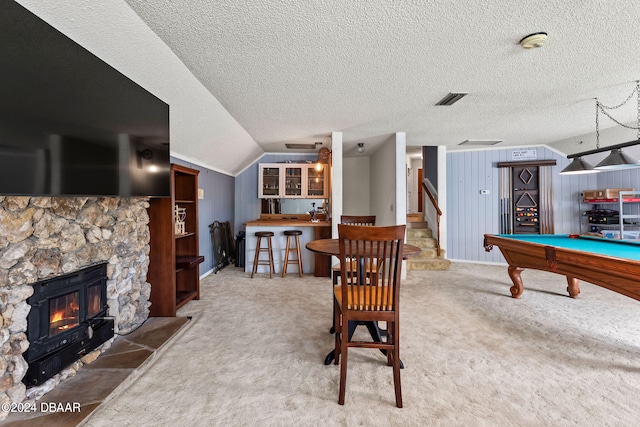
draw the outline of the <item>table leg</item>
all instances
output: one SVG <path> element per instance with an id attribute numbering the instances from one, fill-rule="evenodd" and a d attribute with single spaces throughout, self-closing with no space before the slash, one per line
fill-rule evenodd
<path id="1" fill-rule="evenodd" d="M 572 277 L 566 276 L 568 285 L 567 290 L 570 296 L 570 297 L 574 298 L 577 297 L 580 292 L 579 285 L 579 279 Z"/>
<path id="2" fill-rule="evenodd" d="M 512 281 L 513 285 L 510 289 L 513 298 L 519 298 L 522 294 L 524 289 L 522 280 L 521 273 L 524 269 L 519 267 L 509 265 L 508 270 L 508 274 Z"/>

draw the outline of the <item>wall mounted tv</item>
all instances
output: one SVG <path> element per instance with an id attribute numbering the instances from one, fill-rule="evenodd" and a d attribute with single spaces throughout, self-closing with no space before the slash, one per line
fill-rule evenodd
<path id="1" fill-rule="evenodd" d="M 169 106 L 122 74 L 20 5 L 10 0 L 0 0 L 0 195 L 105 196 L 140 196 L 167 197 L 170 193 L 169 127 Z"/>

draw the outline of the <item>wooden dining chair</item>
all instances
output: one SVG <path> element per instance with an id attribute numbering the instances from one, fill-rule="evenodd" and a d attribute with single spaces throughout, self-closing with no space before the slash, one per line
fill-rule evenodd
<path id="1" fill-rule="evenodd" d="M 341 224 L 355 225 L 364 226 L 375 226 L 376 219 L 376 215 L 359 216 L 341 215 Z M 338 280 L 341 274 L 340 265 L 341 264 L 337 264 L 332 267 L 332 281 L 334 286 L 338 284 Z M 335 330 L 335 325 L 332 325 L 329 332 L 334 334 Z"/>
<path id="2" fill-rule="evenodd" d="M 359 347 L 379 349 L 386 353 L 388 366 L 392 366 L 397 408 L 402 408 L 400 373 L 401 363 L 399 351 L 400 342 L 399 307 L 400 283 L 406 225 L 378 227 L 373 226 L 357 226 L 338 224 L 340 257 L 340 266 L 342 270 L 340 286 L 334 286 L 334 322 L 336 326 L 335 337 L 335 364 L 340 364 L 339 404 L 344 404 L 345 397 L 348 351 L 349 347 Z M 384 321 L 387 325 L 386 340 L 378 337 L 369 341 L 353 340 L 353 324 L 366 324 L 368 328 L 376 328 L 379 321 Z"/>
<path id="3" fill-rule="evenodd" d="M 341 219 L 340 223 L 343 224 L 365 226 L 375 226 L 376 219 L 376 215 L 362 216 L 357 216 L 341 215 Z M 338 277 L 340 277 L 340 266 L 341 265 L 337 264 L 332 267 L 332 276 L 333 284 L 336 285 L 338 284 Z"/>

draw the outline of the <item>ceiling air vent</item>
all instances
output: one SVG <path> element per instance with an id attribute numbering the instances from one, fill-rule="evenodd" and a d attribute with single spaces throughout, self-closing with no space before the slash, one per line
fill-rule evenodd
<path id="1" fill-rule="evenodd" d="M 286 148 L 289 149 L 315 149 L 320 145 L 322 145 L 322 142 L 316 142 L 312 144 L 291 143 L 285 143 Z"/>
<path id="2" fill-rule="evenodd" d="M 441 106 L 450 106 L 468 94 L 469 93 L 449 93 L 437 103 L 434 105 Z"/>
<path id="3" fill-rule="evenodd" d="M 478 139 L 469 139 L 457 144 L 459 145 L 463 145 L 484 146 L 488 146 L 495 145 L 503 141 L 501 140 L 500 140 Z"/>

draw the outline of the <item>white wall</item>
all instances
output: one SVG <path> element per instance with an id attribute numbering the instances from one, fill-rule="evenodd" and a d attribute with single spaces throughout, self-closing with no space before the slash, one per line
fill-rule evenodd
<path id="1" fill-rule="evenodd" d="M 447 202 L 448 198 L 447 171 L 447 151 L 445 146 L 438 146 L 437 152 L 438 184 L 437 188 L 438 196 L 438 204 L 442 214 L 440 220 L 440 246 L 442 250 L 447 250 L 448 211 L 447 208 L 448 204 Z M 437 234 L 437 229 L 433 231 Z"/>
<path id="2" fill-rule="evenodd" d="M 370 178 L 371 182 L 371 214 L 376 215 L 376 221 L 377 225 L 395 225 L 396 184 L 395 181 L 396 176 L 395 165 L 395 143 L 391 140 L 382 145 L 371 157 L 371 174 Z M 402 195 L 406 198 L 406 194 Z"/>
<path id="3" fill-rule="evenodd" d="M 333 239 L 338 237 L 337 225 L 343 212 L 343 145 L 341 132 L 333 132 L 331 140 L 332 159 L 331 178 L 331 185 L 332 189 L 331 198 L 332 235 Z M 337 258 L 332 258 L 332 265 L 335 264 Z"/>
<path id="4" fill-rule="evenodd" d="M 394 180 L 395 184 L 394 194 L 395 192 L 395 202 L 392 207 L 392 211 L 394 214 L 394 221 L 391 225 L 406 224 L 407 208 L 406 161 L 406 132 L 397 132 L 395 135 L 395 142 L 394 146 L 395 150 L 393 158 L 395 176 Z"/>
<path id="5" fill-rule="evenodd" d="M 371 215 L 370 198 L 370 156 L 362 156 L 360 157 L 351 157 L 343 159 L 343 215 Z"/>

